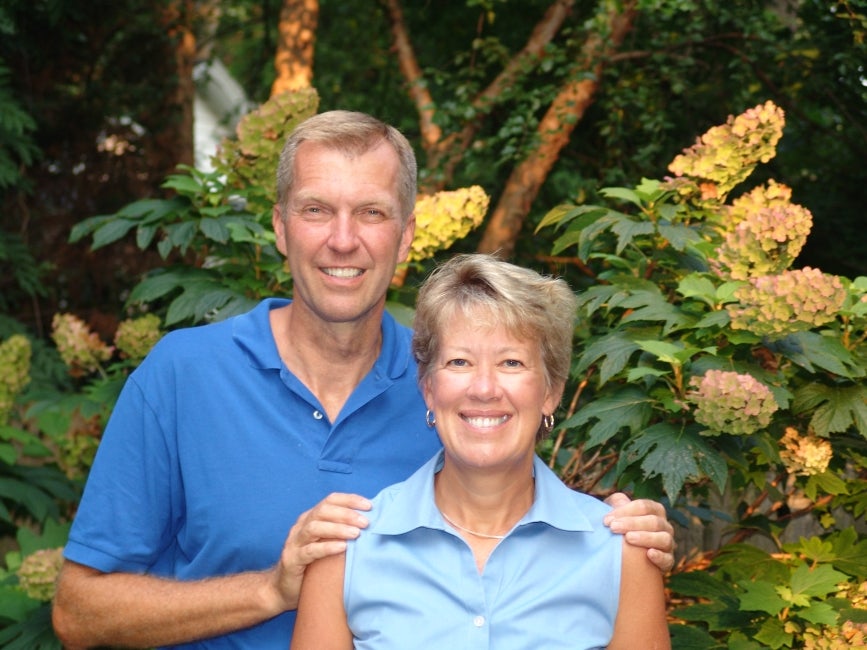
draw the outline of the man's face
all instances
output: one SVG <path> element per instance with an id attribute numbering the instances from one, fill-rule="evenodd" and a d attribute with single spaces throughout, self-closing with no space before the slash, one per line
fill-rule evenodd
<path id="1" fill-rule="evenodd" d="M 307 142 L 300 144 L 295 163 L 295 182 L 286 206 L 276 206 L 272 218 L 279 249 L 287 258 L 294 283 L 295 308 L 308 310 L 327 323 L 355 322 L 371 316 L 379 318 L 396 265 L 407 258 L 414 232 L 414 216 L 403 226 L 398 201 L 398 155 L 385 141 L 362 155 L 353 158 L 318 143 Z"/>

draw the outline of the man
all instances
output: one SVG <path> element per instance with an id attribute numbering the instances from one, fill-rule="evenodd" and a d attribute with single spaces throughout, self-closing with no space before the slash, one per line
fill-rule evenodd
<path id="1" fill-rule="evenodd" d="M 356 537 L 367 522 L 358 512 L 383 487 L 407 477 L 438 450 L 440 442 L 424 422 L 425 407 L 417 387 L 409 333 L 384 311 L 386 293 L 397 264 L 406 259 L 414 232 L 413 208 L 416 194 L 416 162 L 410 145 L 396 130 L 366 115 L 335 110 L 306 120 L 286 141 L 278 172 L 278 196 L 272 219 L 279 249 L 287 258 L 294 282 L 294 300 L 268 299 L 249 313 L 218 323 L 167 334 L 128 380 L 107 426 L 70 535 L 52 616 L 58 635 L 69 649 L 106 645 L 145 647 L 172 645 L 188 648 L 285 648 L 291 636 L 300 586 L 306 566 L 316 559 L 344 551 L 346 539 Z M 661 505 L 639 500 L 625 507 L 612 530 L 631 528 L 638 544 L 657 547 L 650 557 L 665 569 L 671 565 L 672 535 Z"/>

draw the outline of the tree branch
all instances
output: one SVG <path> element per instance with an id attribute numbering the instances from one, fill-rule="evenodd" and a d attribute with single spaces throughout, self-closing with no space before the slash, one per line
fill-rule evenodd
<path id="1" fill-rule="evenodd" d="M 618 9 L 610 9 L 607 18 L 609 33 L 607 39 L 598 33 L 590 36 L 584 46 L 582 58 L 571 71 L 566 82 L 537 127 L 539 146 L 514 168 L 478 247 L 479 252 L 496 253 L 508 258 L 514 250 L 515 242 L 532 203 L 563 148 L 568 142 L 575 127 L 593 101 L 605 63 L 619 46 L 632 26 L 636 11 L 636 0 L 629 0 Z"/>

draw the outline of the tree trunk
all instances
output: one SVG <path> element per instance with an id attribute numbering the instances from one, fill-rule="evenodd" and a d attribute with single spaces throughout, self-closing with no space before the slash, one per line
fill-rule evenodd
<path id="1" fill-rule="evenodd" d="M 276 77 L 271 89 L 271 97 L 287 91 L 310 87 L 312 83 L 315 37 L 318 22 L 319 8 L 318 0 L 283 0 L 278 31 L 279 35 L 275 60 Z"/>
<path id="2" fill-rule="evenodd" d="M 607 40 L 602 34 L 591 35 L 583 49 L 584 55 L 572 70 L 569 79 L 551 105 L 537 127 L 539 146 L 524 159 L 512 172 L 478 247 L 479 252 L 494 253 L 507 258 L 511 256 L 524 221 L 539 190 L 559 156 L 560 151 L 567 144 L 574 129 L 592 102 L 606 61 L 619 46 L 632 26 L 635 13 L 635 1 L 631 0 L 618 9 L 612 10 L 608 17 L 609 32 Z"/>
<path id="3" fill-rule="evenodd" d="M 196 41 L 192 26 L 195 14 L 194 0 L 175 0 L 167 5 L 161 16 L 161 20 L 167 32 L 174 41 L 174 53 L 177 82 L 173 96 L 169 97 L 169 102 L 177 116 L 171 128 L 166 128 L 156 138 L 159 150 L 164 151 L 172 158 L 175 164 L 194 165 L 194 144 L 193 111 L 195 95 L 195 87 L 193 79 L 193 69 L 196 58 Z"/>

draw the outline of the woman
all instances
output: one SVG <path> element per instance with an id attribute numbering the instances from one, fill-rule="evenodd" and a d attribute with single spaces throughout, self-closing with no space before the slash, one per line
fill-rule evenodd
<path id="1" fill-rule="evenodd" d="M 535 454 L 536 442 L 553 428 L 553 414 L 561 397 L 570 367 L 575 298 L 567 284 L 482 254 L 455 257 L 431 274 L 420 291 L 414 325 L 413 350 L 418 361 L 420 385 L 428 407 L 428 425 L 435 426 L 445 448 L 406 481 L 387 488 L 375 498 L 368 528 L 349 544 L 345 555 L 323 559 L 310 566 L 304 579 L 292 650 L 489 647 L 498 650 L 537 648 L 607 648 L 611 650 L 670 649 L 661 574 L 641 549 L 634 548 L 603 526 L 602 519 L 609 508 L 595 498 L 567 489 Z"/>

